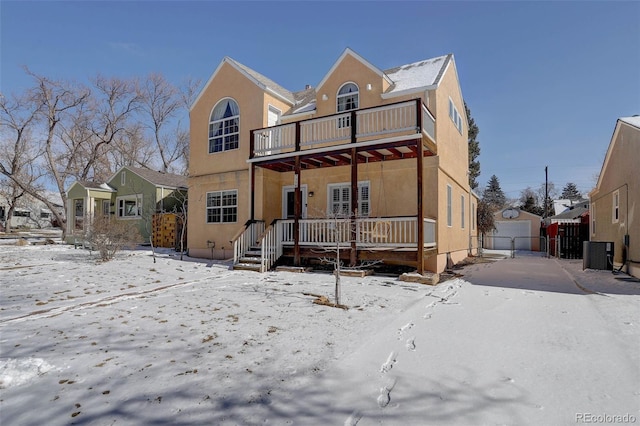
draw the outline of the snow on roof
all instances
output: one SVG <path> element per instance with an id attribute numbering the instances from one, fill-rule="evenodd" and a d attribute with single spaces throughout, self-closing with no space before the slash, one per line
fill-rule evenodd
<path id="1" fill-rule="evenodd" d="M 635 115 L 631 117 L 622 117 L 618 119 L 637 128 L 640 128 L 640 117 L 639 115 Z"/>
<path id="2" fill-rule="evenodd" d="M 442 56 L 396 67 L 385 71 L 385 73 L 394 83 L 391 90 L 387 94 L 410 91 L 416 89 L 431 86 L 437 84 L 446 67 L 451 59 L 452 54 Z"/>

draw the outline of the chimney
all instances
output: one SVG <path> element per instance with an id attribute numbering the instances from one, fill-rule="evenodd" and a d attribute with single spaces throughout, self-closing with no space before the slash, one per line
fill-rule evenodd
<path id="1" fill-rule="evenodd" d="M 307 84 L 305 86 L 305 90 L 307 90 L 311 88 L 311 85 Z"/>

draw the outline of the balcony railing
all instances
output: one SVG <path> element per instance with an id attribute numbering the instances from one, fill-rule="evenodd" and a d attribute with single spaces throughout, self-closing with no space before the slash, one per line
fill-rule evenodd
<path id="1" fill-rule="evenodd" d="M 425 134 L 435 145 L 435 119 L 420 99 L 358 110 L 292 123 L 257 129 L 252 132 L 253 140 L 252 158 L 293 152 L 297 149 L 301 151 L 306 150 L 343 145 L 354 142 L 361 142 L 371 141 L 376 139 L 406 136 L 414 134 Z M 352 125 L 355 125 L 355 141 L 352 138 Z M 297 134 L 299 134 L 299 141 L 296 141 Z"/>

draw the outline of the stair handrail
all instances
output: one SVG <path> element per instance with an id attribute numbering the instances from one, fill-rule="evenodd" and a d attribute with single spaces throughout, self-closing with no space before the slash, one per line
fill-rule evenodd
<path id="1" fill-rule="evenodd" d="M 233 245 L 233 250 L 234 254 L 233 263 L 235 264 L 239 263 L 239 260 L 252 245 L 259 241 L 259 237 L 264 231 L 264 220 L 248 220 L 243 227 L 236 234 L 231 241 Z"/>
<path id="2" fill-rule="evenodd" d="M 282 235 L 282 225 L 276 218 L 264 232 L 261 241 L 260 239 L 261 253 L 261 261 L 260 272 L 262 273 L 268 271 L 283 254 Z"/>

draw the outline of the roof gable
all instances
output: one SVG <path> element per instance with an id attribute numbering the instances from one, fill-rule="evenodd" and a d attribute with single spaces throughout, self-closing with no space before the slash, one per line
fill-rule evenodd
<path id="1" fill-rule="evenodd" d="M 150 169 L 133 167 L 131 166 L 124 166 L 115 173 L 109 180 L 110 183 L 122 170 L 127 170 L 137 175 L 141 178 L 154 185 L 171 188 L 186 188 L 187 186 L 186 177 L 184 176 L 168 173 L 156 171 Z"/>
<path id="2" fill-rule="evenodd" d="M 612 137 L 610 141 L 600 173 L 599 173 L 597 182 L 595 187 L 592 192 L 595 192 L 600 189 L 603 177 L 607 168 L 610 159 L 618 138 L 618 134 L 620 130 L 621 125 L 629 126 L 633 128 L 637 131 L 640 131 L 640 116 L 635 116 L 629 117 L 622 117 L 617 120 Z"/>
<path id="3" fill-rule="evenodd" d="M 381 70 L 373 65 L 355 52 L 349 48 L 346 48 L 330 69 L 325 75 L 322 80 L 317 84 L 317 91 L 321 88 L 334 72 L 344 60 L 347 56 L 351 56 L 373 71 L 374 73 L 387 80 L 389 84 L 393 84 L 393 81 Z"/>
<path id="4" fill-rule="evenodd" d="M 265 76 L 242 64 L 229 57 L 224 57 L 216 69 L 212 74 L 199 93 L 190 107 L 191 111 L 199 101 L 206 90 L 215 78 L 224 64 L 230 65 L 250 81 L 261 89 L 290 104 L 294 104 L 295 100 L 294 95 L 289 91 Z"/>

